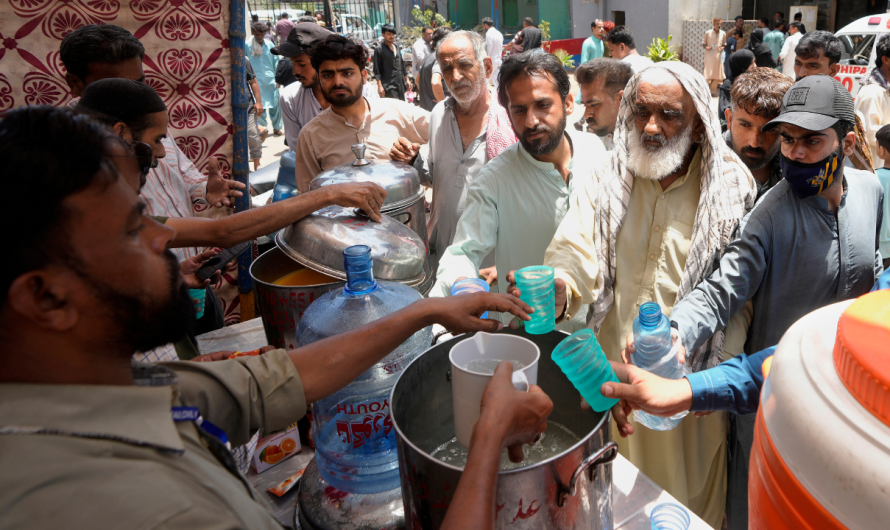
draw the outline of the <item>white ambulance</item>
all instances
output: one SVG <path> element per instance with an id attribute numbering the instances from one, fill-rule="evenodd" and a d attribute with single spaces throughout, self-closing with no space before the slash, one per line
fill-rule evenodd
<path id="1" fill-rule="evenodd" d="M 851 93 L 855 99 L 860 87 L 859 81 L 875 64 L 875 46 L 879 37 L 890 32 L 890 12 L 861 18 L 839 30 L 835 34 L 841 41 L 844 48 L 840 63 L 840 69 L 836 77 Z"/>

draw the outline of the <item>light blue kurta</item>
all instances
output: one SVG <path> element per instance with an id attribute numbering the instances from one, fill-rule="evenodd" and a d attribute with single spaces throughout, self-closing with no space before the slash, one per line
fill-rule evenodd
<path id="1" fill-rule="evenodd" d="M 271 52 L 271 43 L 263 38 L 263 54 L 253 56 L 249 37 L 245 47 L 245 53 L 254 71 L 260 89 L 263 107 L 268 111 L 257 119 L 260 124 L 265 125 L 268 114 L 272 121 L 273 130 L 281 130 L 283 125 L 279 99 L 279 93 L 276 87 L 275 74 L 277 61 Z"/>
<path id="2" fill-rule="evenodd" d="M 604 41 L 592 35 L 583 42 L 580 64 L 576 65 L 577 66 L 583 65 L 593 59 L 603 57 L 604 53 Z M 576 103 L 580 105 L 581 101 L 580 89 L 576 97 Z"/>
<path id="3" fill-rule="evenodd" d="M 496 266 L 499 274 L 498 291 L 502 293 L 507 291 L 506 273 L 523 267 L 543 264 L 545 251 L 569 208 L 569 199 L 572 189 L 595 178 L 594 170 L 597 165 L 603 163 L 607 155 L 601 141 L 595 134 L 566 131 L 572 143 L 574 156 L 570 166 L 571 177 L 567 183 L 551 163 L 536 160 L 516 142 L 483 167 L 469 186 L 465 209 L 459 220 L 453 242 L 440 256 L 437 280 L 429 296 L 448 296 L 452 283 L 461 277 L 477 278 L 482 261 L 492 250 L 496 251 Z"/>

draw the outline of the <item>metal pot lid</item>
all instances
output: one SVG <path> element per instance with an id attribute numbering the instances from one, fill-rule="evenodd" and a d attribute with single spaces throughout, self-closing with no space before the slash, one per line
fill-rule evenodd
<path id="1" fill-rule="evenodd" d="M 353 152 L 356 156 L 356 161 L 338 166 L 321 173 L 310 182 L 310 190 L 332 184 L 351 182 L 373 182 L 384 188 L 388 193 L 381 210 L 386 211 L 394 211 L 414 203 L 422 198 L 424 194 L 417 171 L 411 166 L 405 163 L 391 160 L 365 160 L 364 155 L 366 148 L 365 144 L 359 143 L 352 146 Z"/>
<path id="2" fill-rule="evenodd" d="M 424 279 L 423 264 L 426 257 L 425 243 L 411 230 L 393 218 L 383 215 L 381 223 L 375 222 L 351 209 L 331 205 L 312 214 L 278 232 L 275 238 L 277 246 L 291 258 L 305 266 L 336 278 L 345 279 L 343 251 L 352 245 L 367 245 L 371 247 L 371 256 L 373 260 L 373 272 L 376 279 L 401 282 L 409 285 L 419 283 Z"/>

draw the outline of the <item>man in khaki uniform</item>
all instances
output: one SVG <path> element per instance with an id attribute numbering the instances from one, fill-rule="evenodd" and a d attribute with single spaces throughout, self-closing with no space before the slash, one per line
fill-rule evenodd
<path id="1" fill-rule="evenodd" d="M 609 359 L 618 361 L 642 302 L 655 301 L 669 317 L 671 308 L 711 272 L 713 257 L 722 254 L 734 228 L 753 204 L 757 189 L 749 172 L 721 138 L 718 118 L 710 106 L 710 97 L 704 77 L 682 62 L 661 62 L 634 76 L 625 89 L 619 110 L 611 161 L 599 169 L 599 194 L 580 189 L 546 252 L 545 264 L 555 267 L 557 276 L 557 314 L 568 319 L 585 304 L 595 303 L 591 323 Z M 649 477 L 715 528 L 720 528 L 726 495 L 726 416 L 722 413 L 702 418 L 687 416 L 675 430 L 661 432 L 639 427 L 632 438 L 619 441 L 620 451 Z M 687 360 L 687 366 L 696 372 L 721 361 L 724 334 L 720 333 Z M 726 334 L 744 338 L 747 324 L 741 316 L 729 324 Z"/>
<path id="2" fill-rule="evenodd" d="M 307 405 L 342 388 L 418 330 L 436 322 L 456 331 L 497 330 L 499 323 L 477 318 L 484 311 L 507 311 L 522 316 L 525 305 L 507 295 L 484 294 L 422 301 L 364 327 L 295 351 L 274 350 L 261 356 L 210 363 L 131 364 L 131 354 L 181 337 L 194 320 L 194 310 L 173 255 L 165 249 L 174 232 L 144 215 L 144 205 L 112 165 L 110 145 L 117 142 L 101 125 L 68 109 L 31 107 L 8 111 L 0 123 L 0 156 L 4 161 L 1 184 L 21 199 L 2 211 L 2 223 L 29 227 L 9 233 L 16 251 L 8 256 L 0 278 L 4 295 L 0 309 L 0 334 L 4 343 L 0 364 L 0 528 L 41 529 L 80 528 L 257 529 L 280 528 L 261 497 L 238 471 L 223 439 L 243 445 L 258 428 L 270 433 L 288 426 L 304 414 Z M 539 407 L 531 422 L 510 403 L 527 398 L 518 392 L 502 400 L 515 429 L 524 426 L 520 437 L 501 428 L 499 439 L 508 445 L 531 441 L 550 402 L 534 395 Z M 496 462 L 500 445 L 485 446 Z M 40 195 L 26 192 L 36 186 Z"/>

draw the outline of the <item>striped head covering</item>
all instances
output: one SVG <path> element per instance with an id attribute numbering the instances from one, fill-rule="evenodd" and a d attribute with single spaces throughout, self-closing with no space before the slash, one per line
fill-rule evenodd
<path id="1" fill-rule="evenodd" d="M 704 125 L 704 131 L 701 141 L 701 192 L 689 249 L 675 304 L 691 291 L 715 269 L 739 222 L 754 205 L 757 189 L 749 170 L 723 141 L 718 116 L 712 108 L 709 87 L 702 74 L 683 62 L 670 61 L 657 63 L 632 77 L 625 89 L 619 109 L 610 168 L 604 174 L 597 199 L 595 235 L 602 289 L 595 301 L 591 326 L 598 332 L 603 320 L 614 304 L 614 287 L 616 275 L 616 242 L 627 212 L 635 179 L 627 168 L 629 154 L 629 134 L 634 134 L 633 107 L 641 77 L 652 68 L 664 69 L 679 81 L 684 90 L 689 94 Z M 721 330 L 694 352 L 687 352 L 687 365 L 693 372 L 717 365 L 724 337 Z"/>

